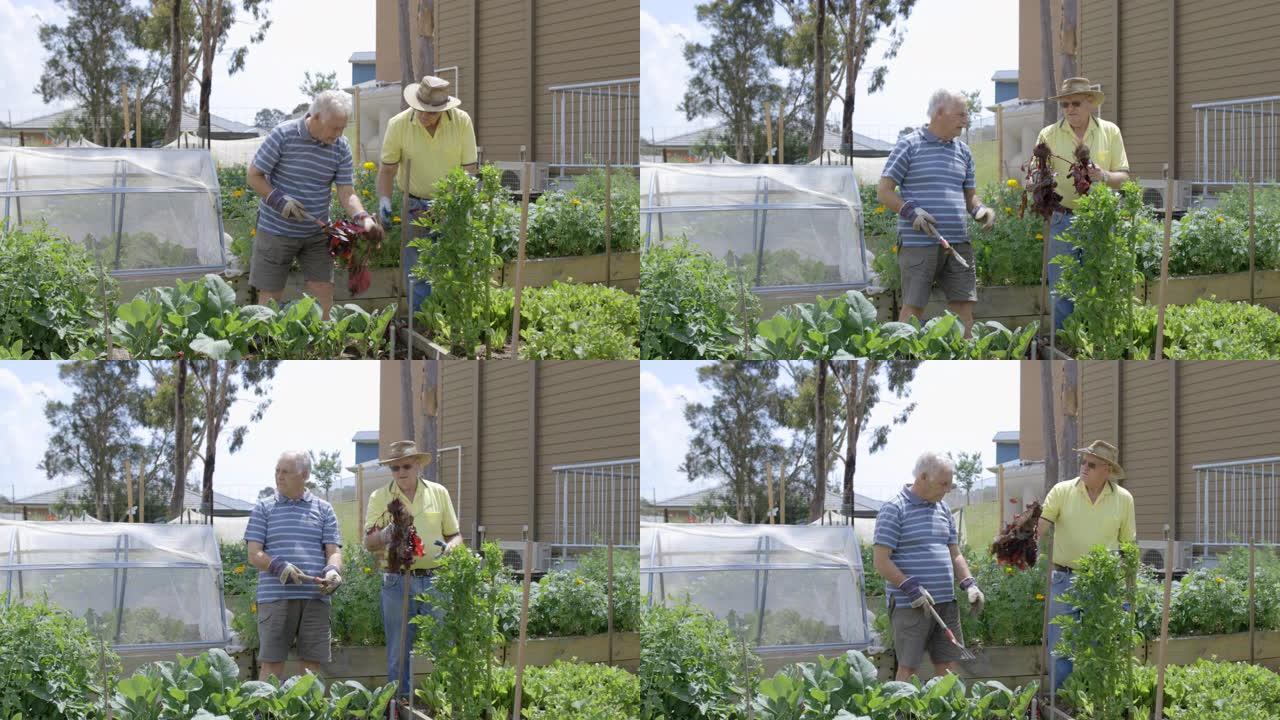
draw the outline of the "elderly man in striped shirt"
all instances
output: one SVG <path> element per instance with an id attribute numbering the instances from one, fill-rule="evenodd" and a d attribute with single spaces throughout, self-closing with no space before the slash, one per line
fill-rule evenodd
<path id="1" fill-rule="evenodd" d="M 282 123 L 271 130 L 257 152 L 247 172 L 248 184 L 261 198 L 250 269 L 250 284 L 259 290 L 260 299 L 281 302 L 290 266 L 296 258 L 303 272 L 306 291 L 318 300 L 326 320 L 333 301 L 333 264 L 327 237 L 317 222 L 328 222 L 332 187 L 336 183 L 339 205 L 377 241 L 382 237 L 382 229 L 369 214 L 354 191 L 351 149 L 343 133 L 353 108 L 348 94 L 334 89 L 318 93 L 304 118 Z"/>
<path id="2" fill-rule="evenodd" d="M 953 486 L 954 466 L 947 457 L 928 451 L 918 458 L 914 471 L 914 481 L 878 511 L 874 540 L 874 567 L 886 581 L 886 595 L 894 636 L 894 646 L 898 662 L 897 680 L 906 680 L 916 674 L 926 649 L 938 675 L 954 670 L 960 657 L 959 649 L 950 643 L 926 606 L 932 605 L 954 634 L 958 642 L 963 643 L 959 614 L 954 592 L 954 578 L 958 577 L 967 597 L 971 614 L 980 612 L 985 600 L 958 546 L 958 532 L 949 508 L 942 499 Z"/>
<path id="3" fill-rule="evenodd" d="M 939 89 L 931 97 L 928 108 L 929 124 L 900 138 L 885 164 L 876 197 L 887 208 L 898 213 L 898 261 L 904 300 L 899 319 L 905 322 L 911 317 L 921 318 L 934 282 L 938 282 L 946 297 L 949 309 L 962 319 L 967 336 L 973 323 L 973 306 L 976 301 L 976 269 L 967 227 L 966 214 L 987 228 L 994 226 L 995 213 L 976 196 L 975 162 L 968 146 L 957 138 L 969 122 L 966 99 L 961 94 Z"/>
<path id="4" fill-rule="evenodd" d="M 309 454 L 301 452 L 286 452 L 279 457 L 275 472 L 277 493 L 260 501 L 253 509 L 245 533 L 249 563 L 258 569 L 257 612 L 261 667 L 259 679 L 275 676 L 284 680 L 284 664 L 291 646 L 296 642 L 298 654 L 304 669 L 318 674 L 322 664 L 330 662 L 330 596 L 342 583 L 341 539 L 336 514 L 328 502 L 313 495 L 306 487 L 311 465 Z"/>

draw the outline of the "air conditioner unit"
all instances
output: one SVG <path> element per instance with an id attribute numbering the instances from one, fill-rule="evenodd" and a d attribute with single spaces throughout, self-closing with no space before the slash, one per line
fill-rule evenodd
<path id="1" fill-rule="evenodd" d="M 1143 202 L 1161 212 L 1167 207 L 1165 196 L 1168 190 L 1166 180 L 1150 180 L 1144 179 L 1139 181 L 1143 194 Z M 1173 185 L 1174 192 L 1173 199 L 1173 210 L 1177 211 L 1189 209 L 1192 201 L 1191 183 L 1187 181 L 1174 180 Z"/>
<path id="2" fill-rule="evenodd" d="M 502 171 L 501 184 L 511 192 L 518 193 L 522 191 L 522 175 L 524 171 L 525 163 L 504 161 L 498 161 L 490 163 Z M 545 163 L 532 163 L 532 171 L 529 188 L 531 192 L 541 192 L 546 189 L 549 181 L 549 166 Z"/>
<path id="3" fill-rule="evenodd" d="M 527 549 L 525 541 L 499 541 L 499 546 L 503 554 L 503 564 L 518 571 L 524 571 L 526 562 L 525 554 Z M 550 547 L 544 543 L 534 542 L 531 569 L 535 571 L 546 570 L 550 563 Z"/>
<path id="4" fill-rule="evenodd" d="M 1166 553 L 1168 549 L 1166 541 L 1161 540 L 1145 541 L 1138 541 L 1141 562 L 1163 572 L 1166 567 Z M 1190 569 L 1192 560 L 1192 549 L 1189 543 L 1174 541 L 1173 571 L 1185 571 Z"/>

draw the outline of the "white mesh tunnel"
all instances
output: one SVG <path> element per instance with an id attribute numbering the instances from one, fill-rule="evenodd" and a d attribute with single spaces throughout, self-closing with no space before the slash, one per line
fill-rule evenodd
<path id="1" fill-rule="evenodd" d="M 108 272 L 118 277 L 222 272 L 226 266 L 216 169 L 208 151 L 193 149 L 60 148 L 18 148 L 0 148 L 0 210 L 5 228 L 46 223 L 52 229 L 86 245 Z"/>
<path id="2" fill-rule="evenodd" d="M 8 604 L 42 597 L 89 622 L 92 630 L 120 652 L 165 649 L 196 649 L 223 646 L 230 641 L 225 623 L 219 549 L 212 526 L 106 523 L 31 522 L 0 520 L 0 590 Z"/>
<path id="3" fill-rule="evenodd" d="M 759 293 L 800 289 L 839 290 L 864 287 L 869 284 L 865 247 L 862 235 L 862 210 L 856 175 L 850 166 L 641 163 L 641 214 L 647 247 L 681 236 L 742 272 L 747 282 Z"/>
<path id="4" fill-rule="evenodd" d="M 641 522 L 640 549 L 642 588 L 651 604 L 671 605 L 687 599 L 722 619 L 759 651 L 829 650 L 868 647 L 871 629 L 867 623 L 860 546 L 851 526 L 715 525 Z"/>

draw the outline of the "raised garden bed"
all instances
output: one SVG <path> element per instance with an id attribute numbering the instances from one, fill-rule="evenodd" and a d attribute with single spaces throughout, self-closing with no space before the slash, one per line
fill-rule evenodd
<path id="1" fill-rule="evenodd" d="M 639 291 L 640 252 L 614 252 L 609 258 L 604 253 L 585 256 L 526 259 L 524 276 L 522 280 L 524 287 L 545 287 L 558 280 L 582 283 L 605 283 L 607 278 L 612 286 L 632 292 Z M 503 286 L 514 287 L 517 262 L 509 260 L 495 276 Z M 606 276 L 606 264 L 609 270 Z"/>

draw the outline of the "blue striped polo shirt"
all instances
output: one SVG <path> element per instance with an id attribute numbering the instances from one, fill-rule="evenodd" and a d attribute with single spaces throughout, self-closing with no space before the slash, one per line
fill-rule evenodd
<path id="1" fill-rule="evenodd" d="M 307 129 L 304 118 L 282 123 L 270 131 L 253 158 L 252 164 L 267 176 L 271 186 L 302 203 L 308 213 L 324 222 L 328 222 L 332 185 L 353 185 L 352 155 L 346 137 L 341 137 L 331 146 L 314 139 Z M 320 230 L 314 223 L 287 221 L 277 211 L 261 201 L 258 214 L 258 231 L 286 237 L 309 237 Z"/>
<path id="2" fill-rule="evenodd" d="M 920 498 L 907 486 L 898 495 L 883 505 L 878 512 L 873 544 L 884 546 L 892 550 L 891 559 L 904 574 L 914 577 L 927 589 L 937 603 L 954 601 L 954 578 L 949 546 L 958 544 L 958 533 L 950 510 L 945 502 L 931 503 Z M 893 600 L 896 606 L 910 605 L 906 594 L 891 584 L 886 585 L 886 600 Z"/>
<path id="3" fill-rule="evenodd" d="M 958 138 L 945 142 L 923 127 L 899 139 L 887 160 L 881 175 L 895 181 L 904 200 L 913 200 L 937 220 L 937 229 L 951 244 L 969 242 L 964 191 L 976 189 L 975 164 L 969 147 Z M 926 246 L 936 244 L 938 240 L 913 229 L 911 223 L 898 218 L 898 235 L 904 246 Z"/>
<path id="4" fill-rule="evenodd" d="M 336 515 L 330 503 L 315 496 L 307 489 L 299 500 L 291 500 L 278 492 L 273 496 L 259 501 L 252 511 L 245 532 L 244 541 L 262 543 L 266 554 L 272 558 L 280 558 L 293 564 L 308 576 L 318 576 L 327 563 L 324 551 L 324 544 L 342 545 Z M 287 599 L 322 599 L 327 603 L 330 598 L 319 591 L 319 585 L 309 584 L 283 586 L 276 576 L 259 570 L 257 596 L 258 604 Z"/>

